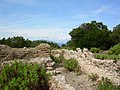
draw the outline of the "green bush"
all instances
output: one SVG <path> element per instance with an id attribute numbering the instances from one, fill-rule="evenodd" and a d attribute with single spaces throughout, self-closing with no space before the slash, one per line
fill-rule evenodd
<path id="1" fill-rule="evenodd" d="M 79 66 L 77 61 L 73 59 L 68 59 L 70 60 L 66 60 L 64 63 L 64 67 L 70 71 L 75 71 L 75 69 Z"/>
<path id="2" fill-rule="evenodd" d="M 113 84 L 108 78 L 103 78 L 102 76 L 102 80 L 99 82 L 98 86 L 98 90 L 120 90 L 120 87 L 118 87 L 114 85 Z"/>
<path id="3" fill-rule="evenodd" d="M 119 55 L 115 55 L 103 54 L 95 54 L 95 58 L 104 60 L 105 59 L 110 59 L 115 60 L 116 63 L 120 58 Z"/>
<path id="4" fill-rule="evenodd" d="M 76 50 L 76 47 L 72 46 L 64 46 L 66 47 L 61 47 L 61 49 L 65 49 L 72 50 Z"/>
<path id="5" fill-rule="evenodd" d="M 100 50 L 100 48 L 93 47 L 89 50 L 93 53 L 98 53 Z"/>
<path id="6" fill-rule="evenodd" d="M 110 54 L 115 54 L 116 55 L 120 54 L 120 43 L 114 46 L 109 49 Z"/>
<path id="7" fill-rule="evenodd" d="M 0 73 L 0 90 L 49 90 L 49 86 L 48 81 L 49 77 L 46 73 L 45 68 L 43 67 L 39 68 L 41 67 L 37 64 L 31 65 L 33 64 L 27 64 L 20 62 L 16 62 L 14 63 L 5 65 L 2 69 Z"/>
<path id="8" fill-rule="evenodd" d="M 95 58 L 104 60 L 105 59 L 110 59 L 110 55 L 106 54 L 95 54 Z"/>
<path id="9" fill-rule="evenodd" d="M 60 57 L 55 57 L 51 55 L 50 54 L 51 59 L 55 62 L 57 63 L 61 63 L 65 60 L 63 56 L 63 55 L 58 56 Z"/>

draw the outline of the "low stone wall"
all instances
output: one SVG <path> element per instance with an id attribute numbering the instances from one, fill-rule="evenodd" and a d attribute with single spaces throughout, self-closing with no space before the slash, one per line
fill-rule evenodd
<path id="1" fill-rule="evenodd" d="M 38 46 L 34 48 L 12 48 L 6 45 L 0 45 L 0 62 L 8 60 L 7 61 L 9 60 L 16 59 L 27 59 L 39 57 L 49 57 L 50 55 L 51 49 L 50 45 L 44 43 L 42 44 L 41 44 Z"/>
<path id="2" fill-rule="evenodd" d="M 94 54 L 89 51 L 89 50 L 85 48 L 82 50 L 79 48 L 77 48 L 76 51 L 64 49 L 58 50 L 52 50 L 51 53 L 53 56 L 58 57 L 61 55 L 63 55 L 66 60 L 67 58 L 67 60 L 71 58 L 74 59 L 75 59 L 79 62 L 79 66 L 80 65 L 82 70 L 87 74 L 89 75 L 89 74 L 93 73 L 97 73 L 100 78 L 103 77 L 107 77 L 113 81 L 116 85 L 120 85 L 120 65 L 118 62 L 117 64 L 113 62 L 115 60 L 104 60 L 96 59 L 94 58 Z"/>
<path id="3" fill-rule="evenodd" d="M 53 70 L 53 65 L 56 63 L 53 61 L 52 60 L 50 57 L 45 57 L 47 58 L 43 57 L 42 58 L 40 57 L 35 57 L 37 58 L 32 58 L 29 60 L 21 59 L 20 61 L 19 59 L 15 61 L 20 62 L 21 62 L 29 64 L 39 64 L 41 66 L 45 66 L 47 70 L 50 70 L 48 71 Z M 2 67 L 6 64 L 9 64 L 14 63 L 14 60 L 9 60 L 11 61 L 3 61 L 0 66 Z"/>

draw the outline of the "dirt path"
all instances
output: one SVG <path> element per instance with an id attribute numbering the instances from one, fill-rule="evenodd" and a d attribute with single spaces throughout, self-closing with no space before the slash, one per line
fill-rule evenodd
<path id="1" fill-rule="evenodd" d="M 62 67 L 58 67 L 60 68 L 55 68 L 60 71 L 61 71 L 61 75 L 65 76 L 66 80 L 69 84 L 75 88 L 75 90 L 96 90 L 96 84 L 95 83 L 97 82 L 91 82 L 93 81 L 89 80 L 88 76 L 83 73 L 82 75 L 76 75 L 75 73 L 67 71 Z"/>
<path id="2" fill-rule="evenodd" d="M 77 90 L 96 90 L 95 83 L 89 80 L 88 81 L 88 76 L 87 76 L 83 74 L 79 76 L 77 76 L 72 72 L 68 73 L 62 73 L 62 76 L 63 74 L 66 78 L 67 82 L 68 82 Z"/>

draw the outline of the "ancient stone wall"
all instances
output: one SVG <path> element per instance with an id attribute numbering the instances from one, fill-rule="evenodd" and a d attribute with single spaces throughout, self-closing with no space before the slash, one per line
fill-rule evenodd
<path id="1" fill-rule="evenodd" d="M 71 58 L 74 59 L 76 59 L 81 67 L 82 71 L 83 71 L 87 74 L 89 75 L 93 73 L 95 74 L 96 73 L 100 78 L 103 77 L 107 77 L 113 81 L 116 85 L 120 85 L 120 65 L 118 61 L 118 63 L 114 63 L 114 60 L 104 60 L 96 59 L 94 58 L 94 54 L 89 51 L 89 50 L 85 48 L 82 50 L 79 48 L 77 48 L 76 51 L 64 49 L 58 50 L 52 50 L 51 53 L 53 56 L 58 57 L 61 55 L 63 55 L 66 60 L 67 58 L 67 60 Z"/>
<path id="2" fill-rule="evenodd" d="M 27 59 L 39 57 L 49 57 L 50 55 L 51 48 L 50 45 L 44 43 L 42 44 L 41 44 L 38 46 L 34 48 L 12 48 L 6 45 L 0 45 L 0 62 L 8 60 L 7 61 L 9 60 L 16 59 Z"/>

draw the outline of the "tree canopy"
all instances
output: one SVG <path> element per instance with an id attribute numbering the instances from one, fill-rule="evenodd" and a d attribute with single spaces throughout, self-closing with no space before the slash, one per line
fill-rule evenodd
<path id="1" fill-rule="evenodd" d="M 30 47 L 34 47 L 42 43 L 46 43 L 50 45 L 51 45 L 51 47 L 55 48 L 59 48 L 59 45 L 56 43 L 43 40 L 38 40 L 32 41 L 28 39 L 25 39 L 21 36 L 18 36 L 14 37 L 10 37 L 6 39 L 4 38 L 0 40 L 0 44 L 9 45 L 10 47 L 17 48 Z"/>
<path id="2" fill-rule="evenodd" d="M 120 24 L 117 25 L 117 26 L 113 28 L 113 32 L 110 34 L 110 38 L 111 40 L 113 45 L 120 43 Z"/>
<path id="3" fill-rule="evenodd" d="M 109 29 L 108 31 L 108 29 L 106 25 L 105 25 L 101 22 L 92 21 L 89 23 L 85 23 L 81 24 L 78 28 L 74 28 L 69 34 L 71 36 L 71 40 L 67 42 L 67 46 L 74 46 L 75 48 L 79 47 L 81 48 L 85 48 L 85 47 L 89 49 L 92 47 L 96 47 L 105 50 L 103 49 L 108 49 L 112 46 L 120 42 L 119 39 L 120 41 L 120 34 L 117 32 L 120 32 L 120 25 L 116 26 L 113 31 L 112 33 Z"/>

